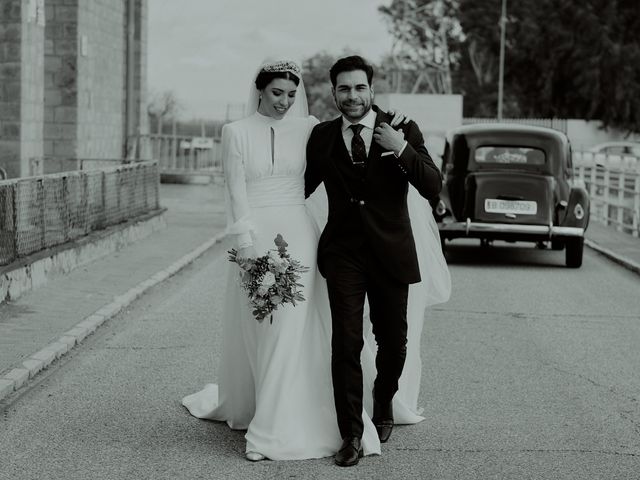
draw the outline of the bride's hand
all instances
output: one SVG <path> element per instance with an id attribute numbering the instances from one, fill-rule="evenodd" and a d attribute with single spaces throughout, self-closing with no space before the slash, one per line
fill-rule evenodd
<path id="1" fill-rule="evenodd" d="M 257 258 L 257 252 L 254 246 L 250 246 L 246 247 L 243 247 L 238 249 L 237 257 L 246 259 Z"/>
<path id="2" fill-rule="evenodd" d="M 407 123 L 412 120 L 412 119 L 406 116 L 406 115 L 401 112 L 396 110 L 391 109 L 386 113 L 393 116 L 393 117 L 390 123 L 391 126 L 394 127 L 398 126 L 398 125 Z"/>

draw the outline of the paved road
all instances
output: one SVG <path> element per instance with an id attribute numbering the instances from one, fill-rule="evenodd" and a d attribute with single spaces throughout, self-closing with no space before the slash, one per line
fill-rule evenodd
<path id="1" fill-rule="evenodd" d="M 181 397 L 215 378 L 220 345 L 219 322 L 223 285 L 218 274 L 224 261 L 225 244 L 216 246 L 193 265 L 153 289 L 16 395 L 0 415 L 0 479 L 29 479 L 364 478 L 503 479 L 636 479 L 640 470 L 640 294 L 638 277 L 588 250 L 581 270 L 565 269 L 563 252 L 505 247 L 481 251 L 475 246 L 451 246 L 449 253 L 454 286 L 451 302 L 429 313 L 423 338 L 424 365 L 422 395 L 427 420 L 415 426 L 397 428 L 381 457 L 366 457 L 357 468 L 339 469 L 328 459 L 297 462 L 262 462 L 254 465 L 244 460 L 243 433 L 230 431 L 224 424 L 195 420 L 178 404 Z"/>

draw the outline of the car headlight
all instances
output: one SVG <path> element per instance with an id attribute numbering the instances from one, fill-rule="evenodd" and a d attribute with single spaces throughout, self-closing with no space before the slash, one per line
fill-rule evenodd
<path id="1" fill-rule="evenodd" d="M 576 204 L 573 211 L 574 215 L 577 220 L 581 220 L 583 219 L 585 215 L 585 211 L 581 204 L 579 203 L 577 204 Z"/>
<path id="2" fill-rule="evenodd" d="M 444 216 L 445 215 L 447 211 L 446 206 L 442 200 L 439 200 L 438 204 L 436 206 L 435 211 L 436 215 L 440 216 Z"/>

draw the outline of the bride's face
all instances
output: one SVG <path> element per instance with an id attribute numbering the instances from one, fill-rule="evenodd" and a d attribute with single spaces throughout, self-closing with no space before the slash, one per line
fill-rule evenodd
<path id="1" fill-rule="evenodd" d="M 278 119 L 282 119 L 290 107 L 294 104 L 297 87 L 295 83 L 291 80 L 282 78 L 277 78 L 273 80 L 262 90 L 258 110 L 261 114 Z"/>

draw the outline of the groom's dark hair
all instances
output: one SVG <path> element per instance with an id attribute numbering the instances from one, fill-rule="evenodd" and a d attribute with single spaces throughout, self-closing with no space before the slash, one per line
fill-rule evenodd
<path id="1" fill-rule="evenodd" d="M 337 80 L 337 76 L 341 73 L 345 72 L 361 70 L 365 72 L 368 80 L 369 86 L 371 86 L 373 75 L 373 68 L 363 57 L 356 55 L 340 58 L 331 68 L 329 73 L 332 84 L 335 88 Z"/>

